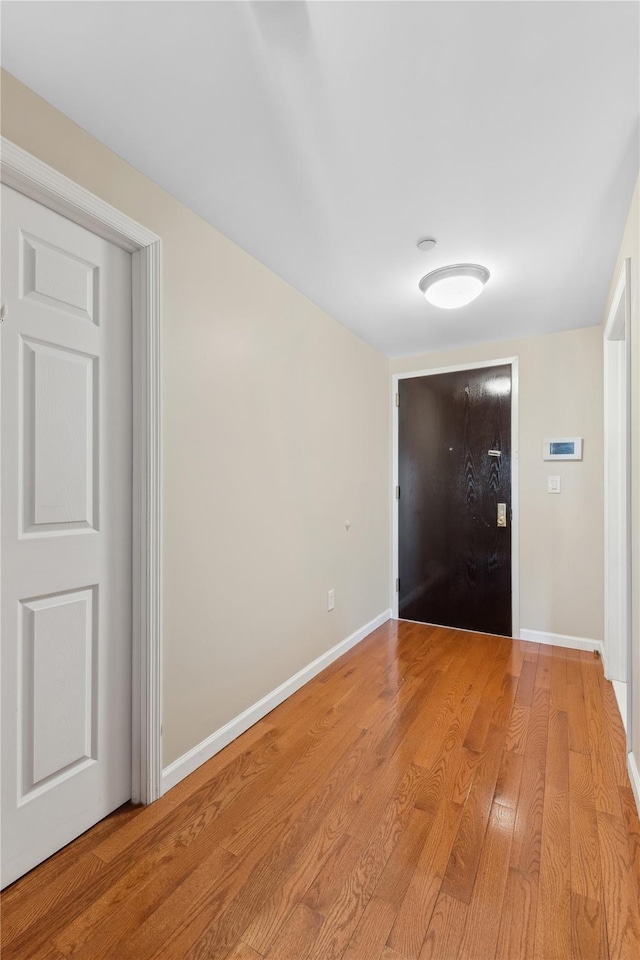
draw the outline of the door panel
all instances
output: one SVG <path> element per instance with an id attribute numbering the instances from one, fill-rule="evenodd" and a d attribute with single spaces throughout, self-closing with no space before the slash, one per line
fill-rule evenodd
<path id="1" fill-rule="evenodd" d="M 98 412 L 94 399 L 94 372 L 98 358 L 56 346 L 41 343 L 24 337 L 22 343 L 23 388 L 21 392 L 21 418 L 23 437 L 23 477 L 24 533 L 40 533 L 93 527 L 93 506 L 97 498 L 94 483 L 97 479 L 97 431 L 95 422 Z"/>
<path id="2" fill-rule="evenodd" d="M 94 323 L 98 323 L 98 266 L 80 259 L 68 252 L 22 231 L 21 239 L 22 249 L 22 268 L 21 275 L 22 297 L 38 300 L 49 306 L 75 315 Z"/>
<path id="3" fill-rule="evenodd" d="M 95 660 L 93 650 L 95 603 L 92 589 L 22 602 L 21 643 L 23 689 L 18 731 L 20 760 L 22 764 L 20 799 L 26 799 L 33 791 L 54 786 L 59 776 L 66 774 L 79 764 L 89 761 L 96 762 L 94 710 L 95 705 Z"/>
<path id="4" fill-rule="evenodd" d="M 511 632 L 511 374 L 510 366 L 491 367 L 399 380 L 399 477 L 400 497 L 398 505 L 399 555 L 399 614 L 402 618 L 509 636 Z M 498 527 L 498 503 L 506 504 L 506 527 Z"/>
<path id="5" fill-rule="evenodd" d="M 132 498 L 131 255 L 4 185 L 2 189 L 2 294 L 7 310 L 1 330 L 1 510 L 2 824 L 2 886 L 8 884 L 130 798 L 131 760 L 131 504 Z"/>

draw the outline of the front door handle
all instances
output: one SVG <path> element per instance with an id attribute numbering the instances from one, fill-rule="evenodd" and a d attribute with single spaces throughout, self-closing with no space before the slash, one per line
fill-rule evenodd
<path id="1" fill-rule="evenodd" d="M 497 503 L 497 527 L 507 527 L 507 514 L 506 503 Z"/>

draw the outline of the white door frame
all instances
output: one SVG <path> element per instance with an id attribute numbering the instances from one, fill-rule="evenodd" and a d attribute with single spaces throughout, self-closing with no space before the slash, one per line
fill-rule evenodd
<path id="1" fill-rule="evenodd" d="M 517 639 L 520 635 L 519 540 L 519 433 L 518 426 L 519 364 L 518 356 L 395 374 L 392 378 L 392 486 L 391 490 L 392 506 L 392 567 L 391 604 L 394 618 L 398 619 L 398 594 L 396 590 L 399 567 L 398 552 L 399 542 L 397 486 L 398 482 L 398 408 L 396 400 L 400 380 L 433 375 L 505 365 L 511 367 L 512 386 L 511 397 L 511 490 L 512 512 L 511 535 L 512 579 L 512 633 Z"/>
<path id="2" fill-rule="evenodd" d="M 2 136 L 0 158 L 1 182 L 132 254 L 133 463 L 132 520 L 132 802 L 149 803 L 161 796 L 161 643 L 162 639 L 161 578 L 162 519 L 161 514 L 161 263 L 162 247 L 160 238 L 104 201 Z"/>
<path id="3" fill-rule="evenodd" d="M 626 259 L 621 270 L 604 331 L 604 421 L 605 443 L 604 478 L 605 553 L 605 624 L 604 667 L 607 678 L 612 680 L 627 733 L 630 738 L 630 724 L 626 721 L 631 714 L 631 542 L 630 529 L 631 507 L 631 352 L 629 348 L 631 261 Z"/>

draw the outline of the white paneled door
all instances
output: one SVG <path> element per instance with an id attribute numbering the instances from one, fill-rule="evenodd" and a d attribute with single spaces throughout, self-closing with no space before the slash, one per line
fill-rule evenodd
<path id="1" fill-rule="evenodd" d="M 1 332 L 1 498 L 2 886 L 6 886 L 126 801 L 131 795 L 131 543 L 132 451 L 131 255 L 3 184 L 1 293 L 5 308 Z"/>

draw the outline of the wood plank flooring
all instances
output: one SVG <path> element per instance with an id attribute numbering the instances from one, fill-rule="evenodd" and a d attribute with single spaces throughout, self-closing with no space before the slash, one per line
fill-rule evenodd
<path id="1" fill-rule="evenodd" d="M 637 960 L 640 956 L 640 826 L 625 767 L 625 740 L 611 685 L 604 680 L 601 663 L 592 654 L 391 620 L 151 807 L 124 807 L 9 888 L 2 894 L 2 960 L 395 960 L 526 960 Z"/>

